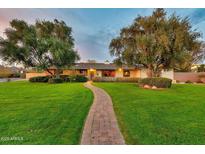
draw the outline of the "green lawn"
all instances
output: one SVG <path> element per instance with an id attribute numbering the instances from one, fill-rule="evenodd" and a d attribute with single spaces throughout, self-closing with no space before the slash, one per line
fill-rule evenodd
<path id="1" fill-rule="evenodd" d="M 82 83 L 49 84 L 45 83 L 31 83 L 24 81 L 25 82 L 20 82 L 0 83 L 0 144 L 79 144 L 83 126 L 86 117 L 90 107 L 92 103 L 93 96 L 92 92 L 85 88 L 84 88 Z M 9 139 L 6 137 L 10 137 Z M 16 137 L 17 139 L 13 139 Z"/>
<path id="2" fill-rule="evenodd" d="M 93 83 L 96 85 L 106 90 L 111 96 L 113 100 L 114 107 L 121 130 L 125 138 L 127 144 L 205 144 L 205 85 L 173 85 L 171 89 L 162 90 L 158 91 L 154 90 L 148 90 L 139 88 L 136 84 L 122 83 Z"/>

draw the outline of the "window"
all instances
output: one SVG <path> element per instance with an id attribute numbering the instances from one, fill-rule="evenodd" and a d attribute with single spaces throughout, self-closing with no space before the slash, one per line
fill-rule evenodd
<path id="1" fill-rule="evenodd" d="M 123 72 L 123 76 L 126 77 L 130 77 L 130 71 L 126 70 Z"/>
<path id="2" fill-rule="evenodd" d="M 115 71 L 102 71 L 102 76 L 105 77 L 115 77 Z"/>
<path id="3" fill-rule="evenodd" d="M 87 74 L 86 70 L 79 70 L 80 75 L 87 75 Z"/>
<path id="4" fill-rule="evenodd" d="M 80 70 L 80 72 L 79 70 L 80 74 L 84 74 L 84 70 Z"/>

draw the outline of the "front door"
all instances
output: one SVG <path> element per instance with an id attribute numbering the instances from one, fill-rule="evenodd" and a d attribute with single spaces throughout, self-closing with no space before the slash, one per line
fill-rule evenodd
<path id="1" fill-rule="evenodd" d="M 91 81 L 94 77 L 94 72 L 92 70 L 90 73 L 90 79 Z"/>

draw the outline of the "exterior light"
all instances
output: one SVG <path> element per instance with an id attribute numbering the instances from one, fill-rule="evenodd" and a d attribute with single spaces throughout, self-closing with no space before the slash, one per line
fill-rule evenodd
<path id="1" fill-rule="evenodd" d="M 122 70 L 122 68 L 117 69 L 121 72 Z"/>
<path id="2" fill-rule="evenodd" d="M 94 71 L 94 69 L 90 68 L 90 71 Z"/>

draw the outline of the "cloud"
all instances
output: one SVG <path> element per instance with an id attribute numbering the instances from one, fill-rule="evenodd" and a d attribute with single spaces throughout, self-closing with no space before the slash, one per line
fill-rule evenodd
<path id="1" fill-rule="evenodd" d="M 131 24 L 135 18 L 139 15 L 150 15 L 154 9 L 133 9 L 128 9 L 0 9 L 0 36 L 2 36 L 3 31 L 9 25 L 9 21 L 15 18 L 21 19 L 25 20 L 30 23 L 34 23 L 36 19 L 44 20 L 52 20 L 56 18 L 60 20 L 64 20 L 68 25 L 72 27 L 73 31 L 73 35 L 75 39 L 75 44 L 81 56 L 81 60 L 85 61 L 88 59 L 96 59 L 97 61 L 112 60 L 112 58 L 109 53 L 109 44 L 111 39 L 119 35 L 120 29 Z M 172 13 L 176 11 L 176 14 L 184 17 L 189 16 L 192 23 L 200 30 L 204 31 L 205 15 L 205 9 L 166 9 L 168 12 L 168 14 Z"/>
<path id="2" fill-rule="evenodd" d="M 82 59 L 82 60 L 86 61 L 88 59 L 95 59 L 98 61 L 111 60 L 111 58 L 109 54 L 109 50 L 108 49 L 110 41 L 115 35 L 115 32 L 108 28 L 107 28 L 96 31 L 95 31 L 92 33 L 87 33 L 81 36 L 82 37 L 77 36 L 76 42 L 77 46 L 77 49 L 79 49 L 79 53 L 83 56 Z"/>

